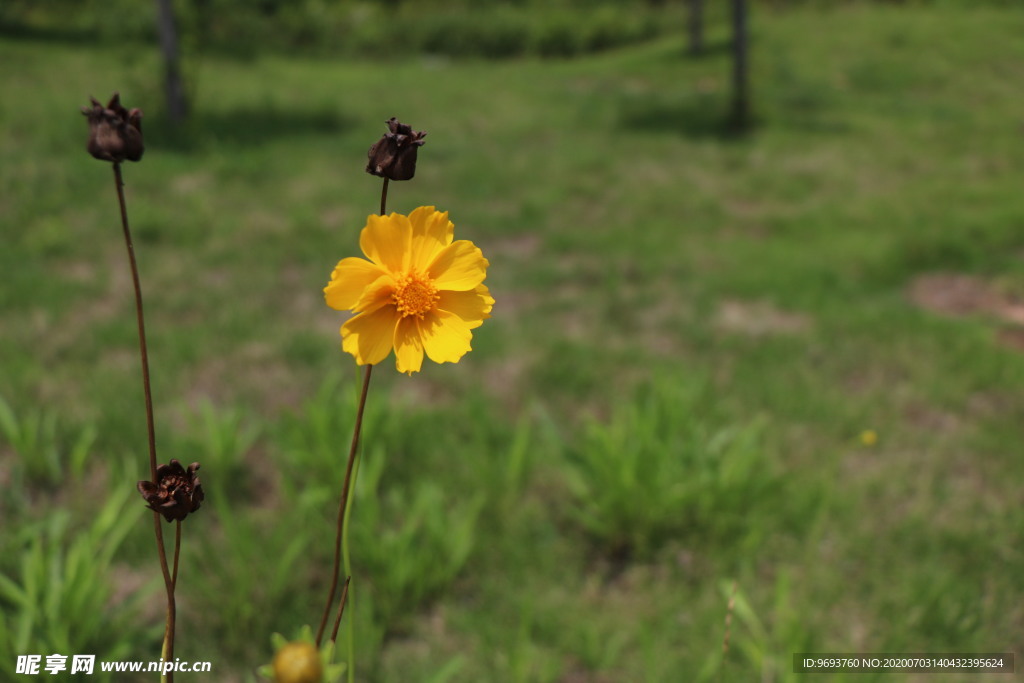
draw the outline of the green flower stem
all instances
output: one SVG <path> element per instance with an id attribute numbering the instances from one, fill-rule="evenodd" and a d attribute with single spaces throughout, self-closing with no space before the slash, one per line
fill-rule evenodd
<path id="1" fill-rule="evenodd" d="M 157 482 L 157 460 L 152 397 L 143 309 L 143 300 L 137 264 L 129 227 L 120 162 L 114 162 L 113 167 L 124 235 L 134 287 L 138 333 L 146 414 L 151 481 Z M 154 526 L 159 560 L 167 594 L 167 612 L 164 643 L 161 651 L 165 661 L 173 661 L 173 651 L 176 609 L 174 596 L 177 562 L 177 549 L 175 555 L 175 578 L 172 579 L 167 560 L 159 512 L 153 511 Z M 173 683 L 173 672 L 169 672 L 161 677 L 167 683 Z M 180 523 L 176 548 L 180 542 Z"/>
<path id="2" fill-rule="evenodd" d="M 725 679 L 726 658 L 728 654 L 731 631 L 731 625 L 733 612 L 736 600 L 736 595 L 738 583 L 736 579 L 733 579 L 729 600 L 727 604 L 727 611 L 725 619 L 725 632 L 723 640 L 721 665 L 719 671 L 719 683 L 722 683 Z"/>

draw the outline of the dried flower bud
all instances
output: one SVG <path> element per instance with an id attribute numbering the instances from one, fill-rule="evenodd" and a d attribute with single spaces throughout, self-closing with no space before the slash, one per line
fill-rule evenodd
<path id="1" fill-rule="evenodd" d="M 414 132 L 410 125 L 401 123 L 393 117 L 386 122 L 390 130 L 369 149 L 366 170 L 370 174 L 392 180 L 408 180 L 414 177 L 418 148 L 424 144 L 425 131 Z"/>
<path id="2" fill-rule="evenodd" d="M 88 117 L 90 133 L 87 149 L 92 156 L 98 159 L 118 163 L 125 160 L 139 161 L 143 155 L 144 147 L 141 126 L 142 111 L 136 107 L 129 111 L 120 103 L 119 94 L 115 92 L 106 107 L 94 98 L 90 98 L 92 107 L 82 107 L 82 113 Z"/>
<path id="3" fill-rule="evenodd" d="M 196 472 L 200 467 L 199 463 L 193 463 L 185 470 L 177 459 L 171 459 L 169 464 L 162 464 L 157 467 L 157 482 L 139 481 L 137 487 L 150 508 L 164 516 L 168 522 L 173 520 L 182 521 L 189 513 L 197 511 L 204 498 L 202 486 Z"/>

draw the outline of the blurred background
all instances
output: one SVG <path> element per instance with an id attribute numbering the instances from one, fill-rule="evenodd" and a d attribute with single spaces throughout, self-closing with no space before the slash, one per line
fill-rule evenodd
<path id="1" fill-rule="evenodd" d="M 355 411 L 358 371 L 337 337 L 344 315 L 323 305 L 322 289 L 338 259 L 358 254 L 358 232 L 379 205 L 380 180 L 364 173 L 367 150 L 392 116 L 428 133 L 414 180 L 390 185 L 389 211 L 436 205 L 489 257 L 494 310 L 461 362 L 398 376 L 390 358 L 373 374 L 352 523 L 352 593 L 358 681 L 794 681 L 793 652 L 1024 652 L 1024 401 L 1024 40 L 1024 6 L 1009 0 L 857 1 L 659 0 L 460 1 L 4 0 L 0 8 L 0 627 L 0 680 L 30 680 L 13 673 L 17 654 L 90 653 L 104 659 L 157 660 L 163 631 L 163 590 L 148 517 L 134 484 L 149 475 L 133 299 L 111 170 L 86 154 L 87 124 L 78 109 L 119 90 L 124 105 L 144 110 L 145 158 L 123 169 L 145 300 L 160 460 L 200 461 L 207 502 L 184 523 L 176 657 L 211 661 L 213 672 L 179 678 L 250 682 L 273 655 L 269 636 L 318 622 L 333 553 L 334 517 Z"/>

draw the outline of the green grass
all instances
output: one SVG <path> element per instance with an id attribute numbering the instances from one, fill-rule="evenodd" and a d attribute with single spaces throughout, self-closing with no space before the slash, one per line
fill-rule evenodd
<path id="1" fill-rule="evenodd" d="M 77 108 L 114 90 L 146 112 L 147 155 L 124 171 L 145 296 L 161 459 L 199 460 L 210 499 L 185 525 L 177 656 L 212 660 L 216 680 L 243 681 L 270 658 L 270 637 L 317 621 L 330 564 L 335 508 L 353 416 L 357 374 L 336 337 L 342 316 L 323 305 L 321 291 L 336 260 L 357 253 L 357 232 L 377 206 L 379 184 L 362 171 L 366 152 L 392 114 L 429 133 L 415 180 L 391 186 L 391 211 L 431 204 L 450 211 L 458 234 L 484 249 L 496 306 L 463 362 L 399 377 L 388 360 L 373 376 L 365 435 L 363 482 L 354 503 L 353 598 L 360 678 L 373 681 L 716 681 L 732 580 L 738 587 L 725 680 L 789 680 L 792 652 L 1024 652 L 1023 401 L 1024 355 L 1004 340 L 1020 322 L 991 312 L 948 317 L 917 306 L 907 291 L 924 274 L 964 274 L 1010 296 L 1024 289 L 1024 43 L 1024 16 L 1014 9 L 851 6 L 754 13 L 753 81 L 758 125 L 748 137 L 726 137 L 718 122 L 728 107 L 728 61 L 724 52 L 687 60 L 681 38 L 566 62 L 327 62 L 272 58 L 195 64 L 195 116 L 189 130 L 171 135 L 161 114 L 155 48 L 129 44 L 89 45 L 4 39 L 0 153 L 0 392 L 5 400 L 0 448 L 0 572 L 19 586 L 24 573 L 74 540 L 55 532 L 32 546 L 32 530 L 65 518 L 86 529 L 108 487 L 131 488 L 148 472 L 132 300 L 110 169 L 85 154 L 86 125 Z M 149 524 L 138 520 L 96 583 L 159 576 Z M 157 658 L 159 642 L 160 593 L 139 580 L 131 657 Z M 13 652 L 15 628 L 29 629 L 32 653 L 49 646 L 51 621 L 29 626 L 10 589 L 0 595 L 0 652 Z M 106 624 L 122 624 L 126 613 L 108 604 Z"/>

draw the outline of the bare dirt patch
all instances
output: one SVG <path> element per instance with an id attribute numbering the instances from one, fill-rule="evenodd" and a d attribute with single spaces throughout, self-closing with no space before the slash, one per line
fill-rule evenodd
<path id="1" fill-rule="evenodd" d="M 810 329 L 812 322 L 810 317 L 804 314 L 782 310 L 767 301 L 746 301 L 729 299 L 720 302 L 714 320 L 715 327 L 723 332 L 743 334 L 756 337 L 785 334 L 797 334 Z"/>
<path id="2" fill-rule="evenodd" d="M 997 337 L 999 342 L 1008 347 L 1024 352 L 1024 327 L 1016 328 L 1004 328 L 998 332 Z"/>
<path id="3" fill-rule="evenodd" d="M 919 276 L 908 286 L 907 295 L 910 301 L 919 307 L 937 314 L 950 317 L 984 316 L 994 320 L 1002 326 L 996 333 L 997 340 L 1003 345 L 1024 352 L 1024 301 L 997 285 L 975 276 L 951 273 L 936 273 Z"/>
<path id="4" fill-rule="evenodd" d="M 916 305 L 926 310 L 944 315 L 959 317 L 980 314 L 987 314 L 995 317 L 1004 322 L 1024 326 L 1024 302 L 979 277 L 962 274 L 939 273 L 922 275 L 914 280 L 908 288 L 908 297 Z"/>

